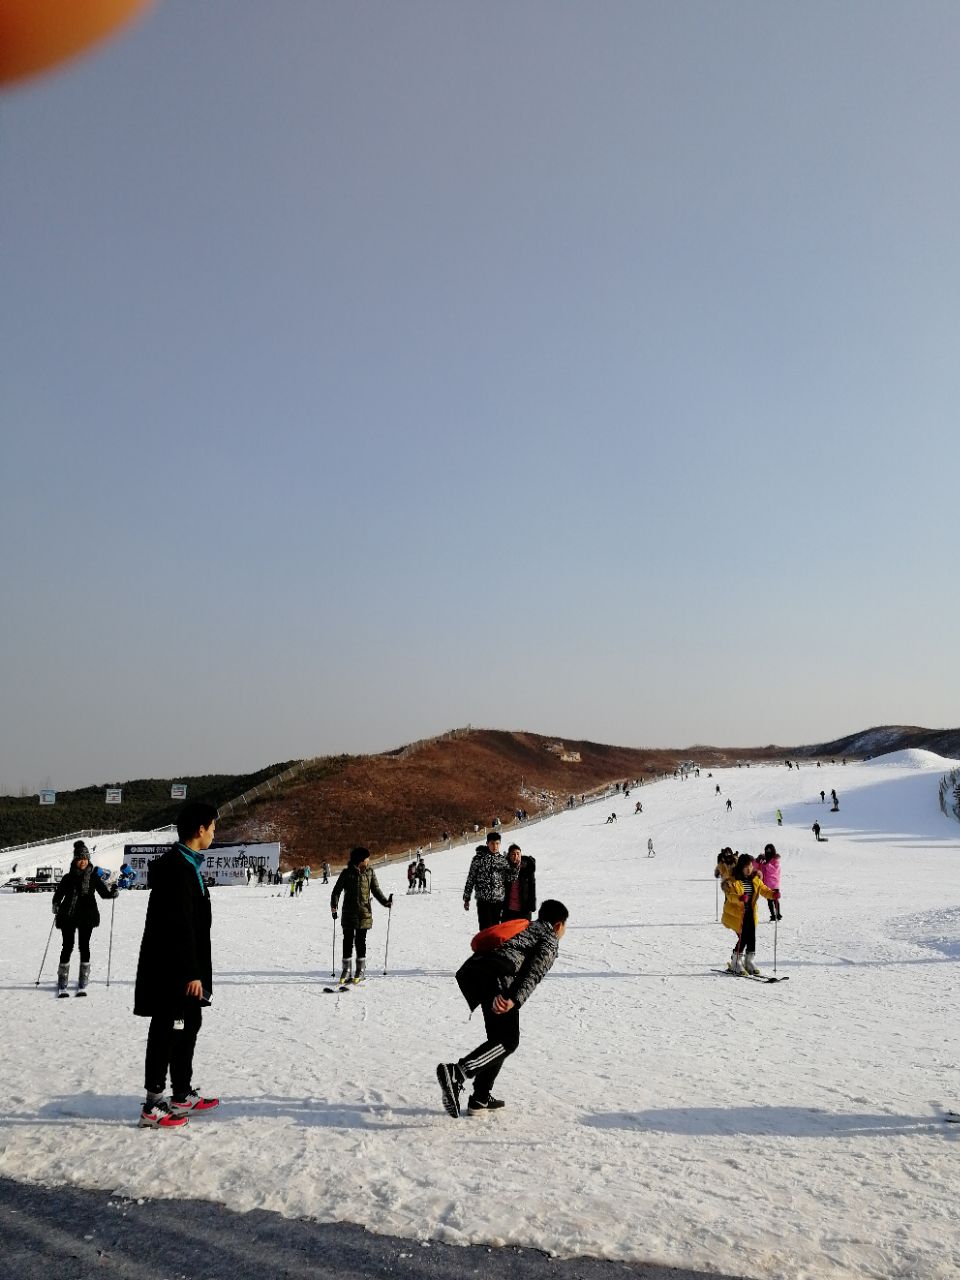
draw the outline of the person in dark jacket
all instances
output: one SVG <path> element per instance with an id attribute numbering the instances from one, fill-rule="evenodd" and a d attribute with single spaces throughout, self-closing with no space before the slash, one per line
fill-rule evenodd
<path id="1" fill-rule="evenodd" d="M 505 1104 L 492 1096 L 491 1089 L 506 1058 L 517 1049 L 520 1037 L 519 1010 L 549 971 L 557 957 L 559 942 L 565 932 L 568 910 L 560 901 L 548 900 L 542 904 L 537 921 L 493 950 L 475 954 L 468 959 L 455 976 L 472 1012 L 479 1004 L 482 1010 L 487 1037 L 486 1041 L 456 1063 L 438 1063 L 437 1074 L 445 1110 L 453 1117 L 461 1115 L 460 1094 L 468 1078 L 473 1078 L 472 1093 L 468 1102 L 468 1114 L 475 1115 L 502 1108 Z"/>
<path id="2" fill-rule="evenodd" d="M 536 867 L 535 858 L 523 854 L 519 845 L 513 843 L 508 847 L 507 860 L 516 871 L 518 877 L 506 886 L 502 916 L 502 920 L 525 919 L 530 922 L 537 905 L 535 875 Z"/>
<path id="3" fill-rule="evenodd" d="M 353 981 L 358 983 L 364 980 L 366 964 L 366 933 L 373 923 L 371 896 L 375 897 L 385 908 L 392 909 L 393 896 L 385 897 L 380 888 L 375 872 L 369 866 L 370 850 L 358 846 L 351 851 L 349 863 L 339 875 L 331 895 L 332 918 L 337 919 L 339 899 L 343 893 L 343 905 L 341 922 L 343 935 L 343 964 L 339 981 L 342 985 L 350 980 L 354 945 L 356 949 L 356 971 Z"/>
<path id="4" fill-rule="evenodd" d="M 179 842 L 147 866 L 149 897 L 137 971 L 134 1001 L 134 1015 L 150 1018 L 145 1059 L 145 1100 L 139 1124 L 143 1127 L 175 1127 L 184 1124 L 190 1113 L 218 1107 L 219 1099 L 201 1097 L 191 1085 L 195 1045 L 202 1022 L 201 1006 L 210 1004 L 212 984 L 211 927 L 212 919 L 210 894 L 201 872 L 203 855 L 213 842 L 217 815 L 215 807 L 203 801 L 187 801 L 176 818 Z M 169 1105 L 163 1097 L 169 1070 L 172 1096 Z"/>
<path id="5" fill-rule="evenodd" d="M 500 832 L 491 830 L 487 835 L 485 844 L 477 846 L 469 870 L 463 893 L 465 911 L 469 909 L 471 893 L 475 892 L 478 922 L 481 930 L 501 921 L 506 888 L 517 876 L 517 871 L 500 852 Z"/>
<path id="6" fill-rule="evenodd" d="M 117 888 L 109 888 L 93 866 L 85 843 L 81 840 L 74 843 L 74 852 L 69 871 L 58 883 L 53 894 L 53 909 L 56 927 L 62 932 L 62 946 L 58 971 L 58 995 L 67 995 L 70 963 L 75 937 L 79 944 L 80 967 L 77 988 L 78 993 L 85 992 L 89 980 L 90 964 L 90 942 L 92 930 L 100 925 L 100 915 L 95 896 L 107 899 L 117 897 Z"/>

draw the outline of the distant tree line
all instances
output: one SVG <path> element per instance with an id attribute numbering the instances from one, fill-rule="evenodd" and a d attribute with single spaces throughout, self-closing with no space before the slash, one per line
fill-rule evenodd
<path id="1" fill-rule="evenodd" d="M 218 807 L 290 767 L 293 761 L 274 764 L 252 774 L 220 774 L 112 782 L 71 791 L 57 791 L 55 806 L 41 806 L 38 795 L 0 797 L 0 849 L 35 841 L 56 839 L 75 831 L 89 829 L 149 830 L 172 823 L 182 802 L 170 798 L 172 782 L 186 783 L 188 799 L 204 799 Z M 105 800 L 106 787 L 122 786 L 122 804 L 106 805 Z"/>

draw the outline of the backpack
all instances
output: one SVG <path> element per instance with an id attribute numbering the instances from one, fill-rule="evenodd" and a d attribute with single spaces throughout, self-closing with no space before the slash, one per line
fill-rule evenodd
<path id="1" fill-rule="evenodd" d="M 481 954 L 494 950 L 528 928 L 530 922 L 525 919 L 511 919 L 494 925 L 480 931 L 472 937 L 471 944 L 472 953 Z"/>
<path id="2" fill-rule="evenodd" d="M 530 922 L 521 919 L 504 922 L 480 931 L 471 941 L 472 954 L 457 971 L 455 978 L 472 1013 L 485 997 L 500 990 L 502 981 L 509 981 L 513 975 L 513 966 L 508 959 L 497 955 L 499 947 L 525 930 Z"/>

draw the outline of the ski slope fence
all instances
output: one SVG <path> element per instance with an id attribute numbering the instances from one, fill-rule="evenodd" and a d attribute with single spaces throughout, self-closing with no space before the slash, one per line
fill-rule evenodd
<path id="1" fill-rule="evenodd" d="M 940 807 L 946 816 L 951 816 L 960 821 L 960 769 L 954 769 L 941 779 L 939 790 Z"/>

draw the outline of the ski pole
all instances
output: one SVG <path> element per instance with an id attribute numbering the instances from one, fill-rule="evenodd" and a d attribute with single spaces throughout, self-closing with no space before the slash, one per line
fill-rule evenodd
<path id="1" fill-rule="evenodd" d="M 715 882 L 715 920 L 719 922 L 719 877 Z"/>
<path id="2" fill-rule="evenodd" d="M 390 927 L 392 916 L 392 906 L 388 913 L 388 921 L 385 946 L 384 969 L 384 976 L 387 976 L 387 963 L 389 948 Z"/>
<path id="3" fill-rule="evenodd" d="M 106 986 L 109 987 L 110 983 L 112 960 L 112 947 L 114 920 L 114 915 L 116 898 L 114 897 L 111 902 L 111 916 L 108 955 L 108 962 L 106 982 Z"/>
<path id="4" fill-rule="evenodd" d="M 333 921 L 332 944 L 332 967 L 331 976 L 332 978 L 336 976 L 336 917 L 334 914 Z"/>
<path id="5" fill-rule="evenodd" d="M 38 987 L 47 955 L 52 934 L 56 924 L 55 918 L 51 925 L 50 933 L 49 933 L 40 968 L 35 985 Z"/>
<path id="6" fill-rule="evenodd" d="M 774 939 L 774 960 L 773 967 L 774 975 L 776 975 L 777 969 L 777 939 L 779 916 L 775 916 L 774 919 L 775 928 Z"/>

